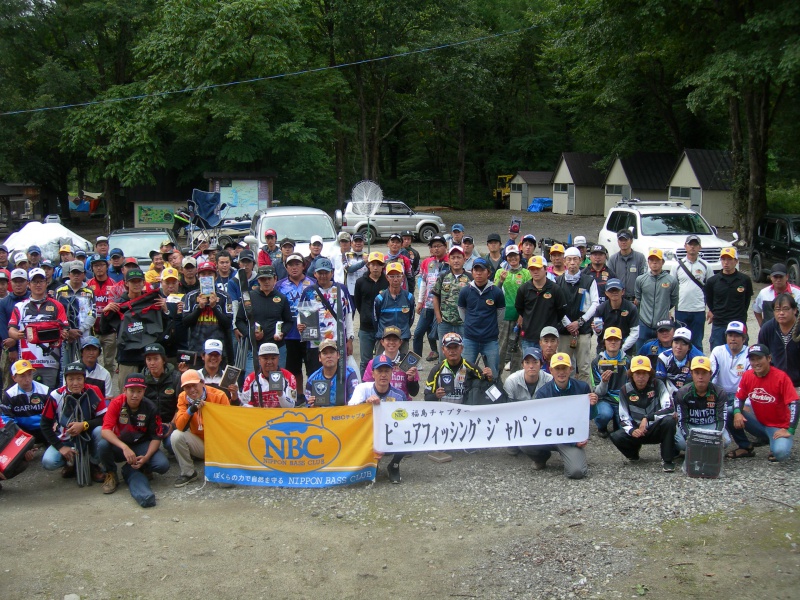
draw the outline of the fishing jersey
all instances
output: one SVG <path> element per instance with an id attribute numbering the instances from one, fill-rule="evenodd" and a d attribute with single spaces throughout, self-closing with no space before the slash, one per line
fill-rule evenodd
<path id="1" fill-rule="evenodd" d="M 64 329 L 69 327 L 66 311 L 62 304 L 49 297 L 39 300 L 27 299 L 16 304 L 9 320 L 9 328 L 13 327 L 23 332 L 28 324 L 46 322 L 59 322 Z M 19 358 L 30 361 L 34 368 L 60 368 L 61 349 L 60 345 L 50 344 L 37 344 L 27 341 L 27 337 L 23 337 L 18 343 L 19 353 Z"/>
<path id="2" fill-rule="evenodd" d="M 385 393 L 381 393 L 376 390 L 374 382 L 365 382 L 356 386 L 351 399 L 347 405 L 356 405 L 365 403 L 366 399 L 374 395 L 378 396 L 381 402 L 398 402 L 406 400 L 405 395 L 402 391 L 390 385 L 388 389 Z"/>
<path id="3" fill-rule="evenodd" d="M 102 429 L 112 431 L 123 443 L 130 445 L 162 438 L 162 422 L 157 408 L 151 401 L 143 397 L 137 409 L 133 410 L 127 403 L 126 397 L 124 393 L 112 399 L 104 415 Z"/>
<path id="4" fill-rule="evenodd" d="M 753 412 L 760 423 L 765 426 L 788 429 L 790 433 L 794 434 L 798 419 L 798 395 L 787 374 L 775 367 L 770 367 L 769 371 L 765 377 L 759 377 L 751 370 L 745 372 L 737 392 L 734 413 L 741 411 L 746 400 L 750 401 Z"/>
<path id="5" fill-rule="evenodd" d="M 677 427 L 686 439 L 691 428 L 698 428 L 722 431 L 725 426 L 726 419 L 727 393 L 721 388 L 711 383 L 706 393 L 700 397 L 692 381 L 679 390 L 675 395 L 674 401 L 678 419 Z"/>
<path id="6" fill-rule="evenodd" d="M 328 289 L 323 289 L 316 285 L 305 289 L 303 300 L 310 306 L 316 306 L 318 312 L 320 340 L 312 340 L 308 342 L 310 348 L 314 349 L 318 348 L 322 341 L 327 339 L 336 340 L 339 327 L 343 325 L 346 339 L 352 339 L 354 335 L 352 308 L 352 301 L 348 291 L 342 284 L 332 283 Z M 338 316 L 326 308 L 320 299 L 319 293 L 325 298 L 333 310 L 337 310 L 336 303 L 337 295 L 341 293 L 341 310 L 343 314 Z"/>
<path id="7" fill-rule="evenodd" d="M 284 332 L 284 339 L 300 340 L 301 336 L 296 326 L 298 315 L 298 305 L 303 298 L 306 290 L 311 286 L 316 285 L 315 281 L 305 276 L 296 284 L 288 277 L 277 282 L 274 289 L 284 295 L 289 302 L 292 317 L 295 325 L 288 332 Z"/>
<path id="8" fill-rule="evenodd" d="M 373 305 L 373 322 L 375 326 L 375 339 L 382 339 L 385 327 L 394 326 L 399 328 L 401 332 L 400 336 L 402 340 L 409 340 L 411 336 L 411 327 L 415 319 L 416 314 L 413 294 L 401 288 L 394 298 L 388 288 L 379 292 L 375 297 Z"/>
<path id="9" fill-rule="evenodd" d="M 464 403 L 468 379 L 482 379 L 482 372 L 462 358 L 460 364 L 454 369 L 446 359 L 431 370 L 425 383 L 425 401 L 441 401 L 460 404 Z M 446 393 L 440 400 L 435 394 L 435 390 L 440 387 L 445 388 Z"/>
<path id="10" fill-rule="evenodd" d="M 309 376 L 308 376 L 305 388 L 305 394 L 306 398 L 314 398 L 314 407 L 332 406 L 336 405 L 337 381 L 338 378 L 336 374 L 330 379 L 325 377 L 323 368 L 321 367 Z M 345 404 L 347 404 L 351 398 L 355 388 L 360 382 L 357 374 L 353 368 L 345 366 Z M 325 389 L 327 389 L 328 397 L 326 402 L 320 402 L 319 398 Z"/>
<path id="11" fill-rule="evenodd" d="M 111 300 L 111 296 L 115 283 L 109 276 L 105 281 L 101 282 L 94 278 L 91 279 L 87 282 L 86 287 L 91 290 L 94 295 L 95 307 L 95 315 L 98 316 L 102 314 L 103 310 Z"/>
<path id="12" fill-rule="evenodd" d="M 37 381 L 33 381 L 31 391 L 26 393 L 18 384 L 14 384 L 4 392 L 0 401 L 0 412 L 6 421 L 12 420 L 23 430 L 30 433 L 40 433 L 40 428 L 41 415 L 50 392 L 48 387 Z"/>
<path id="13" fill-rule="evenodd" d="M 521 266 L 516 269 L 503 269 L 508 273 L 505 279 L 501 284 L 500 279 L 500 270 L 494 275 L 494 284 L 501 287 L 505 297 L 505 307 L 504 320 L 509 321 L 516 321 L 519 315 L 515 305 L 518 289 L 526 282 L 531 280 L 531 276 L 528 269 Z"/>
<path id="14" fill-rule="evenodd" d="M 188 328 L 189 350 L 200 353 L 204 351 L 205 340 L 216 339 L 223 343 L 226 357 L 231 359 L 233 355 L 231 341 L 231 334 L 234 315 L 232 302 L 227 293 L 216 291 L 218 301 L 213 309 L 208 302 L 202 310 L 198 304 L 199 290 L 195 290 L 184 295 L 183 325 Z"/>
<path id="15" fill-rule="evenodd" d="M 679 361 L 674 357 L 672 348 L 659 354 L 656 365 L 656 377 L 661 380 L 666 384 L 670 397 L 674 397 L 674 394 L 687 383 L 691 381 L 691 362 L 693 358 L 704 355 L 694 346 L 690 344 L 690 348 L 683 360 Z"/>
<path id="16" fill-rule="evenodd" d="M 55 294 L 55 299 L 59 301 L 65 308 L 70 327 L 81 331 L 82 336 L 89 334 L 91 331 L 96 319 L 95 299 L 93 291 L 88 286 L 83 286 L 76 290 L 72 288 L 68 283 L 57 288 Z"/>
<path id="17" fill-rule="evenodd" d="M 251 373 L 245 378 L 242 389 L 239 393 L 239 398 L 243 406 L 271 408 L 291 408 L 295 407 L 297 395 L 295 375 L 284 369 L 279 370 L 283 377 L 283 389 L 279 391 L 269 391 L 270 382 L 260 371 L 258 374 L 261 391 L 260 395 L 258 386 L 255 379 L 256 373 Z M 269 373 L 272 376 L 279 371 Z"/>
<path id="18" fill-rule="evenodd" d="M 100 391 L 95 386 L 85 385 L 81 394 L 77 396 L 69 392 L 65 385 L 51 392 L 45 404 L 42 414 L 43 425 L 42 430 L 45 436 L 50 443 L 58 448 L 72 439 L 66 429 L 71 422 L 80 421 L 90 422 L 90 429 L 101 424 L 103 416 L 107 410 L 107 404 Z M 47 424 L 53 424 L 55 429 L 48 429 Z"/>
<path id="19" fill-rule="evenodd" d="M 423 307 L 432 309 L 433 295 L 433 289 L 439 275 L 449 269 L 446 258 L 440 261 L 431 256 L 423 260 L 419 272 L 419 283 L 417 287 L 416 298 L 417 303 L 423 303 Z"/>
<path id="20" fill-rule="evenodd" d="M 103 394 L 103 398 L 110 398 L 112 393 L 112 381 L 110 373 L 99 362 L 96 363 L 94 368 L 90 369 L 84 364 L 85 379 L 85 383 L 93 385 L 99 389 Z"/>
<path id="21" fill-rule="evenodd" d="M 413 399 L 412 394 L 409 392 L 409 380 L 406 372 L 400 369 L 398 366 L 403 356 L 399 352 L 393 361 L 393 366 L 390 381 L 390 385 L 402 391 L 405 395 L 405 399 L 409 401 Z M 374 381 L 373 368 L 373 360 L 370 359 L 364 372 L 363 381 L 366 382 Z M 418 392 L 419 373 L 417 372 L 410 381 L 411 382 L 418 382 L 414 389 Z"/>
<path id="22" fill-rule="evenodd" d="M 664 383 L 657 379 L 653 379 L 641 390 L 637 389 L 632 382 L 628 382 L 622 387 L 619 404 L 619 416 L 622 429 L 629 435 L 639 426 L 642 420 L 646 418 L 649 424 L 662 418 L 671 418 L 672 409 L 669 394 Z"/>

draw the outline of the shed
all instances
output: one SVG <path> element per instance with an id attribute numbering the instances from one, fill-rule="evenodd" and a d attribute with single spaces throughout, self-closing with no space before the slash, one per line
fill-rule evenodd
<path id="1" fill-rule="evenodd" d="M 551 183 L 553 175 L 553 171 L 519 171 L 510 182 L 510 193 L 509 206 L 510 210 L 526 210 L 533 198 L 552 198 L 552 187 Z"/>
<path id="2" fill-rule="evenodd" d="M 624 198 L 630 199 L 635 198 L 645 201 L 666 201 L 668 194 L 668 182 L 676 163 L 674 155 L 668 153 L 638 152 L 626 157 L 617 157 L 611 166 L 605 180 L 605 214 L 620 201 Z"/>
<path id="3" fill-rule="evenodd" d="M 682 201 L 701 214 L 713 225 L 720 227 L 731 227 L 733 223 L 733 196 L 731 183 L 732 173 L 732 159 L 729 151 L 701 149 L 685 149 L 668 181 L 668 198 L 672 201 Z"/>
<path id="4" fill-rule="evenodd" d="M 599 154 L 589 153 L 563 152 L 560 158 L 552 179 L 553 197 L 553 212 L 560 214 L 589 215 L 603 215 L 604 203 L 604 190 L 603 185 L 605 178 L 604 173 L 593 166 L 602 158 Z"/>

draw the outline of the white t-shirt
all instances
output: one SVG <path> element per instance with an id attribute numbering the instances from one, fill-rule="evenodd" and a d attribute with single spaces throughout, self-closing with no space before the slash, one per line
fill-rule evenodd
<path id="1" fill-rule="evenodd" d="M 712 370 L 712 383 L 721 387 L 728 393 L 731 400 L 738 389 L 741 378 L 745 371 L 750 368 L 749 361 L 747 357 L 748 348 L 745 344 L 740 353 L 736 355 L 732 355 L 727 345 L 723 344 L 715 348 L 711 353 L 710 358 Z"/>
<path id="2" fill-rule="evenodd" d="M 697 284 L 695 284 L 680 265 L 676 265 L 670 272 L 679 281 L 679 297 L 677 310 L 683 312 L 705 312 L 706 306 L 704 293 Z M 700 258 L 694 263 L 689 262 L 688 258 L 680 259 L 700 283 L 705 284 L 714 274 L 713 270 L 706 261 Z"/>

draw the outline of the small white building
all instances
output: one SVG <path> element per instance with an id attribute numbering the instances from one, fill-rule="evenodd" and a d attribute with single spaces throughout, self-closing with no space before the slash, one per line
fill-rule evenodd
<path id="1" fill-rule="evenodd" d="M 563 152 L 554 173 L 552 181 L 553 193 L 553 213 L 562 214 L 585 215 L 602 215 L 604 208 L 604 188 L 605 174 L 593 166 L 602 158 L 600 154 L 587 153 Z"/>
<path id="2" fill-rule="evenodd" d="M 673 201 L 681 201 L 703 215 L 709 223 L 718 227 L 731 227 L 733 223 L 733 196 L 731 184 L 732 170 L 732 161 L 730 152 L 721 150 L 685 149 L 668 181 L 668 200 Z"/>
<path id="3" fill-rule="evenodd" d="M 626 157 L 617 157 L 612 164 L 605 179 L 605 192 L 604 201 L 605 215 L 614 206 L 623 199 L 637 198 L 644 201 L 666 201 L 668 194 L 668 182 L 676 163 L 674 155 L 667 153 L 638 152 Z"/>
<path id="4" fill-rule="evenodd" d="M 510 191 L 509 206 L 510 210 L 522 211 L 526 210 L 534 198 L 552 198 L 552 187 L 551 183 L 553 175 L 553 171 L 519 171 L 510 182 Z"/>

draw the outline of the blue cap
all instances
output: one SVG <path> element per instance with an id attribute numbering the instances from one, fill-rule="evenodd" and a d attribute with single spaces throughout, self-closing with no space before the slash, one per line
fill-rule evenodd
<path id="1" fill-rule="evenodd" d="M 28 254 L 35 253 L 42 254 L 41 249 L 38 245 L 33 245 L 28 248 L 27 252 Z"/>
<path id="2" fill-rule="evenodd" d="M 315 272 L 322 271 L 326 271 L 330 272 L 333 271 L 333 266 L 331 262 L 328 258 L 324 258 L 317 259 L 315 263 Z"/>
<path id="3" fill-rule="evenodd" d="M 543 360 L 543 356 L 541 350 L 537 347 L 532 347 L 525 352 L 523 359 L 524 360 L 528 358 L 532 358 L 540 362 L 544 361 Z"/>
<path id="4" fill-rule="evenodd" d="M 75 257 L 86 257 L 87 255 L 85 250 L 81 249 L 77 249 L 75 252 Z"/>
<path id="5" fill-rule="evenodd" d="M 98 254 L 94 254 L 91 259 L 90 262 L 90 266 L 96 262 L 102 262 L 107 264 L 109 260 L 105 257 Z"/>
<path id="6" fill-rule="evenodd" d="M 384 354 L 380 354 L 373 359 L 372 364 L 372 369 L 374 370 L 379 367 L 386 367 L 393 368 L 394 364 L 392 360 Z"/>
<path id="7" fill-rule="evenodd" d="M 115 248 L 110 251 L 109 255 L 112 259 L 115 256 L 124 257 L 124 252 L 119 248 Z"/>
<path id="8" fill-rule="evenodd" d="M 620 280 L 616 278 L 610 278 L 606 283 L 605 288 L 606 290 L 613 289 L 617 289 L 621 290 L 625 288 L 624 287 Z"/>
<path id="9" fill-rule="evenodd" d="M 472 267 L 473 269 L 476 267 L 481 267 L 487 270 L 489 269 L 489 265 L 487 261 L 483 258 L 479 257 L 474 260 Z"/>
<path id="10" fill-rule="evenodd" d="M 86 336 L 81 338 L 80 345 L 81 349 L 85 348 L 89 346 L 94 346 L 98 348 L 98 349 L 102 348 L 101 344 L 98 338 L 93 336 Z"/>
<path id="11" fill-rule="evenodd" d="M 451 231 L 455 232 L 456 231 L 462 232 L 464 231 L 464 227 L 462 224 L 458 223 L 452 226 Z"/>

